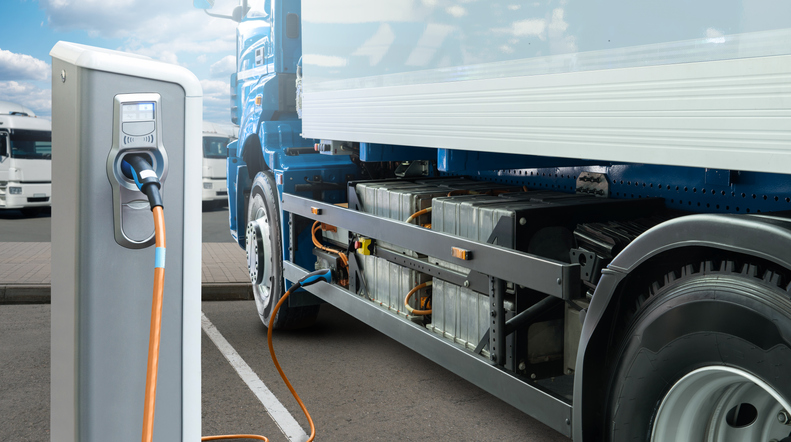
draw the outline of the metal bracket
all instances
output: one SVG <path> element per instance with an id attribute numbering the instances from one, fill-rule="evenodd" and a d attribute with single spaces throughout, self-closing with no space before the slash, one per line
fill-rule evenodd
<path id="1" fill-rule="evenodd" d="M 429 160 L 418 160 L 416 161 L 411 161 L 405 162 L 399 165 L 394 172 L 397 177 L 408 178 L 427 176 L 429 172 Z"/>
<path id="2" fill-rule="evenodd" d="M 415 252 L 445 260 L 490 276 L 496 277 L 548 295 L 570 300 L 580 289 L 579 264 L 570 264 L 498 246 L 483 243 L 427 229 L 397 220 L 392 220 L 289 194 L 284 193 L 281 207 L 284 211 L 344 228 L 363 236 L 385 241 Z M 471 261 L 465 261 L 451 257 L 451 251 L 453 247 L 470 250 L 475 258 Z M 322 209 L 321 215 L 316 215 L 311 212 L 312 207 Z"/>
<path id="3" fill-rule="evenodd" d="M 431 263 L 423 259 L 412 257 L 385 249 L 377 247 L 374 253 L 375 256 L 382 258 L 399 265 L 421 272 L 456 285 L 464 287 L 483 294 L 488 294 L 489 290 L 489 284 L 488 277 L 476 271 L 471 271 L 466 274 L 445 268 Z"/>
<path id="4" fill-rule="evenodd" d="M 367 298 L 371 298 L 365 279 L 363 269 L 360 263 L 357 253 L 350 253 L 353 259 L 349 260 L 349 290 L 357 295 L 361 287 Z"/>
<path id="5" fill-rule="evenodd" d="M 490 280 L 490 290 L 489 294 L 490 310 L 489 345 L 491 362 L 496 365 L 503 366 L 506 361 L 506 350 L 507 346 L 506 341 L 505 318 L 504 300 L 505 290 L 505 280 L 493 277 Z"/>
<path id="6" fill-rule="evenodd" d="M 608 198 L 610 193 L 609 185 L 606 174 L 590 172 L 581 172 L 578 177 L 576 183 L 576 193 L 593 195 L 604 198 Z"/>

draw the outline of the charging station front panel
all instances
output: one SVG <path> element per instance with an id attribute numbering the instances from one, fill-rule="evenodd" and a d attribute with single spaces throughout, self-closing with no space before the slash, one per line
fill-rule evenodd
<path id="1" fill-rule="evenodd" d="M 140 94 L 115 94 L 113 109 L 113 144 L 106 162 L 108 178 L 113 189 L 114 222 L 116 242 L 123 246 L 133 248 L 143 248 L 154 244 L 154 225 L 148 200 L 138 189 L 134 181 L 123 174 L 121 167 L 124 156 L 131 154 L 141 154 L 147 157 L 162 185 L 159 192 L 164 195 L 167 176 L 169 170 L 167 152 L 162 140 L 162 122 L 161 95 L 156 93 Z"/>
<path id="2" fill-rule="evenodd" d="M 146 153 L 152 156 L 156 173 L 165 180 L 163 197 L 168 249 L 165 279 L 154 438 L 159 441 L 187 441 L 200 434 L 199 374 L 200 349 L 194 344 L 200 340 L 199 317 L 200 283 L 185 279 L 185 274 L 200 276 L 200 254 L 194 255 L 195 244 L 184 244 L 196 240 L 200 248 L 200 222 L 190 219 L 200 212 L 200 182 L 185 165 L 192 163 L 187 143 L 192 125 L 200 136 L 200 112 L 188 109 L 190 98 L 180 83 L 81 67 L 72 60 L 58 59 L 55 46 L 53 59 L 52 358 L 52 441 L 138 441 L 141 435 L 155 254 L 151 209 L 142 205 L 144 198 L 120 173 L 120 161 L 127 153 Z M 198 403 L 187 403 L 184 398 L 196 396 L 184 391 L 187 377 L 197 390 Z M 185 201 L 185 195 L 198 197 L 196 202 Z"/>

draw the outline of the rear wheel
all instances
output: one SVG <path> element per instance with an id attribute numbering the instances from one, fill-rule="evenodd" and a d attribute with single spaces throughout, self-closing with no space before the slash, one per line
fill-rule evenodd
<path id="1" fill-rule="evenodd" d="M 270 171 L 258 172 L 253 182 L 249 198 L 247 219 L 250 220 L 246 229 L 246 248 L 249 272 L 252 284 L 254 297 L 259 316 L 264 325 L 268 327 L 272 310 L 284 293 L 281 228 L 279 200 L 274 178 Z M 319 310 L 319 305 L 292 307 L 284 304 L 279 310 L 273 325 L 274 329 L 290 329 L 308 326 L 314 322 Z"/>
<path id="2" fill-rule="evenodd" d="M 791 402 L 791 302 L 788 292 L 779 286 L 780 276 L 767 270 L 759 280 L 756 265 L 744 265 L 738 273 L 733 262 L 725 261 L 715 267 L 711 262 L 685 267 L 682 272 L 666 275 L 663 286 L 655 284 L 630 321 L 622 340 L 620 355 L 612 373 L 607 422 L 607 439 L 613 441 L 712 441 L 781 441 L 791 436 Z"/>

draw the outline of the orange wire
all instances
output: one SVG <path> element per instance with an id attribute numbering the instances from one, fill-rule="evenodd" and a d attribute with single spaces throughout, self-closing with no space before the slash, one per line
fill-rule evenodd
<path id="1" fill-rule="evenodd" d="M 338 250 L 327 247 L 321 244 L 318 240 L 316 234 L 321 228 L 321 221 L 317 221 L 313 224 L 312 231 L 312 240 L 315 246 L 320 249 L 328 252 L 338 254 L 341 260 L 343 265 L 346 269 L 348 275 L 348 257 L 342 252 Z M 348 285 L 348 279 L 344 279 L 337 282 L 341 285 Z"/>
<path id="2" fill-rule="evenodd" d="M 314 440 L 316 433 L 315 427 L 311 417 L 306 407 L 283 371 L 275 354 L 272 341 L 272 333 L 275 317 L 281 306 L 292 292 L 296 286 L 292 286 L 283 296 L 276 305 L 271 314 L 267 332 L 268 345 L 273 362 L 280 375 L 307 418 L 310 426 L 311 432 L 307 442 L 311 442 Z"/>
<path id="3" fill-rule="evenodd" d="M 165 268 L 155 267 L 153 293 L 148 356 L 142 432 L 142 442 L 152 442 L 155 411 L 158 365 L 161 331 L 162 310 Z M 155 227 L 155 247 L 164 248 L 166 244 L 165 225 L 162 206 L 157 206 L 152 209 Z"/>
<path id="4" fill-rule="evenodd" d="M 447 197 L 450 197 L 455 195 L 470 194 L 470 191 L 468 190 L 460 189 L 456 189 L 449 192 L 448 191 Z"/>
<path id="5" fill-rule="evenodd" d="M 411 220 L 414 220 L 421 216 L 426 214 L 432 211 L 432 207 L 430 207 L 418 211 L 409 216 L 406 222 L 411 222 Z"/>
<path id="6" fill-rule="evenodd" d="M 200 439 L 203 441 L 221 440 L 228 439 L 249 439 L 262 440 L 268 442 L 267 438 L 263 436 L 246 434 L 241 434 L 237 435 L 227 435 L 209 436 L 205 436 Z"/>
<path id="7" fill-rule="evenodd" d="M 154 280 L 151 321 L 144 405 L 144 414 L 142 430 L 142 442 L 153 442 L 153 434 L 156 398 L 156 393 L 160 342 L 165 268 L 156 266 L 154 274 Z M 311 427 L 311 437 L 308 442 L 312 441 L 315 436 L 315 430 L 314 425 L 304 405 L 285 376 L 277 361 L 272 345 L 271 336 L 272 322 L 283 302 L 292 290 L 289 290 L 276 306 L 272 313 L 270 321 L 268 334 L 270 353 L 281 375 L 307 416 Z M 166 231 L 163 210 L 161 206 L 157 206 L 152 209 L 154 218 L 155 232 L 155 248 L 166 248 Z M 200 440 L 207 441 L 229 439 L 253 439 L 268 442 L 268 439 L 264 436 L 246 434 L 232 435 L 204 436 Z"/>
<path id="8" fill-rule="evenodd" d="M 406 306 L 411 307 L 409 305 L 409 301 L 413 295 L 421 289 L 427 287 L 429 284 L 429 282 L 425 282 L 413 288 L 407 295 L 404 302 Z M 410 312 L 411 315 L 428 315 L 432 313 L 432 310 L 417 310 L 415 309 Z"/>

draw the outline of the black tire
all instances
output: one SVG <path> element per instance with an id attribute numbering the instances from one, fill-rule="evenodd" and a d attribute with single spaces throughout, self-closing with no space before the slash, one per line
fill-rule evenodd
<path id="1" fill-rule="evenodd" d="M 715 265 L 709 262 L 685 266 L 680 273 L 669 273 L 662 283 L 655 283 L 646 296 L 640 299 L 636 314 L 629 320 L 611 375 L 604 440 L 615 441 L 651 441 L 655 423 L 659 432 L 666 419 L 657 417 L 664 400 L 675 385 L 678 392 L 701 373 L 722 370 L 733 370 L 753 376 L 764 382 L 788 402 L 791 398 L 791 300 L 785 288 L 780 286 L 780 275 L 767 270 L 759 278 L 757 266 L 747 264 L 737 269 L 733 261 L 724 261 Z M 722 411 L 711 414 L 713 423 L 721 425 Z M 791 427 L 781 427 L 774 432 L 787 431 L 776 439 L 787 437 Z M 683 424 L 667 425 L 675 432 Z M 728 421 L 731 428 L 740 428 Z M 691 441 L 705 438 L 691 437 Z"/>
<path id="2" fill-rule="evenodd" d="M 252 280 L 253 292 L 259 316 L 264 325 L 268 327 L 272 310 L 284 293 L 282 254 L 281 224 L 278 194 L 273 174 L 269 171 L 264 171 L 258 173 L 253 181 L 248 203 L 247 220 L 255 220 L 268 226 L 268 241 L 263 241 L 265 248 L 266 263 L 259 263 L 259 268 L 267 263 L 270 267 L 269 277 L 260 284 Z M 296 307 L 289 307 L 286 302 L 279 310 L 274 322 L 274 329 L 295 329 L 309 326 L 314 323 L 319 311 L 319 305 Z M 255 265 L 256 260 L 250 258 L 252 241 L 248 241 L 247 247 L 248 255 L 248 266 Z"/>

